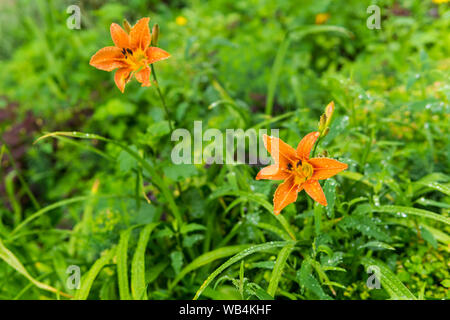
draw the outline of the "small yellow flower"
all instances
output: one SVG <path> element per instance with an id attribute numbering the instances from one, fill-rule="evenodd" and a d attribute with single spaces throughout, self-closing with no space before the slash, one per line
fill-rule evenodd
<path id="1" fill-rule="evenodd" d="M 182 26 L 186 25 L 188 21 L 184 16 L 177 16 L 176 19 L 176 21 L 175 21 L 177 25 Z"/>
<path id="2" fill-rule="evenodd" d="M 324 23 L 330 18 L 330 14 L 328 13 L 320 13 L 316 15 L 315 20 L 315 24 L 319 25 Z"/>
<path id="3" fill-rule="evenodd" d="M 449 2 L 449 0 L 432 0 L 432 2 L 436 4 L 440 4 Z"/>

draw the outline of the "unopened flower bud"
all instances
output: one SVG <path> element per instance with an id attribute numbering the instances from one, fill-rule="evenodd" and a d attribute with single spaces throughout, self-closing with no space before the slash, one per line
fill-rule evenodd
<path id="1" fill-rule="evenodd" d="M 128 33 L 130 33 L 131 29 L 131 26 L 129 22 L 125 19 L 123 20 L 123 24 L 124 30 Z"/>
<path id="2" fill-rule="evenodd" d="M 327 118 L 326 114 L 322 114 L 320 118 L 319 125 L 318 123 L 319 131 L 322 132 L 325 130 L 326 126 Z"/>
<path id="3" fill-rule="evenodd" d="M 159 25 L 157 23 L 153 26 L 152 31 L 152 42 L 151 40 L 152 46 L 157 46 L 159 34 Z"/>
<path id="4" fill-rule="evenodd" d="M 330 124 L 334 111 L 335 108 L 334 101 L 332 101 L 326 106 L 325 110 L 325 114 L 327 119 L 326 120 L 326 126 L 328 127 Z"/>
<path id="5" fill-rule="evenodd" d="M 324 137 L 329 133 L 330 129 L 329 127 L 325 127 L 327 128 L 321 133 L 321 137 Z"/>

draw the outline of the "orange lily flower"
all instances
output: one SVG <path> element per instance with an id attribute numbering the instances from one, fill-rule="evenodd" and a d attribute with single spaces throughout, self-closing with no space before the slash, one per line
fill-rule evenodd
<path id="1" fill-rule="evenodd" d="M 298 193 L 303 189 L 314 200 L 327 207 L 327 201 L 318 180 L 322 180 L 327 179 L 346 169 L 347 165 L 336 160 L 324 157 L 318 158 L 309 158 L 312 147 L 320 135 L 320 132 L 312 132 L 305 136 L 299 143 L 296 150 L 278 138 L 270 136 L 264 135 L 263 139 L 265 147 L 274 159 L 275 163 L 264 168 L 257 174 L 256 179 L 285 180 L 280 184 L 275 192 L 273 200 L 274 204 L 274 212 L 277 216 L 287 205 L 296 201 Z"/>
<path id="2" fill-rule="evenodd" d="M 151 70 L 149 65 L 153 63 L 170 57 L 170 54 L 160 48 L 150 46 L 151 42 L 151 36 L 149 26 L 148 26 L 150 18 L 142 18 L 132 27 L 129 33 L 116 23 L 112 23 L 110 29 L 111 36 L 115 46 L 104 47 L 92 56 L 89 64 L 98 69 L 106 71 L 111 71 L 118 68 L 115 74 L 115 82 L 117 86 L 123 94 L 127 82 L 131 79 L 132 75 L 144 86 L 151 86 L 150 80 Z"/>

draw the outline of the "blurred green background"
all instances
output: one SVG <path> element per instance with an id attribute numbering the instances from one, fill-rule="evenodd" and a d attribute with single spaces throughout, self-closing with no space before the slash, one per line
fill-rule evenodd
<path id="1" fill-rule="evenodd" d="M 201 298 L 224 299 L 262 299 L 272 297 L 286 299 L 376 299 L 401 298 L 410 293 L 417 298 L 436 299 L 449 298 L 449 169 L 450 155 L 449 132 L 450 6 L 446 1 L 339 1 L 323 0 L 307 1 L 223 0 L 201 1 L 43 1 L 8 0 L 0 2 L 0 130 L 1 134 L 0 239 L 0 299 L 44 299 L 65 298 L 37 285 L 43 283 L 73 295 L 80 294 L 67 287 L 67 266 L 81 266 L 82 275 L 96 278 L 78 298 L 103 299 L 135 298 L 164 299 L 191 299 L 208 276 L 230 256 L 249 246 L 283 239 L 279 223 L 268 210 L 277 182 L 253 180 L 261 166 L 193 165 L 176 166 L 169 161 L 172 145 L 167 119 L 154 87 L 143 88 L 135 81 L 129 82 L 123 95 L 115 86 L 112 72 L 99 71 L 88 64 L 91 56 L 102 47 L 112 45 L 108 26 L 125 18 L 132 23 L 143 17 L 151 16 L 150 27 L 157 21 L 161 30 L 158 46 L 172 54 L 171 58 L 155 64 L 159 80 L 177 127 L 192 130 L 194 120 L 203 120 L 203 128 L 280 128 L 280 137 L 294 147 L 306 133 L 316 130 L 320 114 L 331 99 L 337 104 L 331 131 L 318 149 L 350 165 L 348 172 L 327 181 L 324 186 L 329 205 L 326 209 L 313 204 L 304 193 L 281 213 L 301 243 L 282 263 L 279 246 L 256 253 L 229 267 L 203 293 Z M 165 199 L 142 164 L 116 145 L 96 139 L 87 141 L 61 137 L 32 144 L 43 132 L 76 131 L 96 134 L 125 143 L 160 174 L 172 192 L 183 219 L 181 230 L 176 227 Z M 369 263 L 377 264 L 399 287 L 368 290 L 366 267 Z M 81 29 L 67 28 L 68 6 L 74 4 L 81 8 Z M 367 28 L 368 6 L 374 4 L 381 8 L 381 29 Z M 134 258 L 146 265 L 141 279 L 135 274 Z M 12 254 L 28 272 L 25 276 L 8 259 Z M 101 273 L 88 273 L 95 261 L 104 262 Z M 379 214 L 373 207 L 395 205 L 388 213 Z M 209 253 L 212 257 L 204 266 L 194 259 Z M 279 260 L 285 270 L 274 284 Z M 154 232 L 141 226 L 160 221 Z M 117 258 L 124 263 L 125 270 L 118 267 Z M 143 230 L 151 233 L 147 240 Z M 434 214 L 431 219 L 423 211 Z"/>

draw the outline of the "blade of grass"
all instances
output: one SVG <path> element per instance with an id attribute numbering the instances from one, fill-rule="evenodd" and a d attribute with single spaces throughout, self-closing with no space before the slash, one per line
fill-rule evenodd
<path id="1" fill-rule="evenodd" d="M 209 199 L 215 199 L 221 197 L 228 196 L 232 196 L 244 198 L 248 201 L 253 201 L 259 204 L 275 217 L 285 230 L 287 234 L 292 240 L 296 240 L 295 236 L 285 218 L 281 215 L 273 215 L 273 206 L 266 200 L 263 197 L 256 194 L 239 190 L 224 190 L 219 192 L 215 192 Z"/>
<path id="2" fill-rule="evenodd" d="M 29 216 L 11 232 L 9 236 L 12 236 L 32 221 L 49 211 L 53 210 L 57 208 L 65 206 L 73 203 L 85 201 L 93 197 L 91 196 L 78 196 L 80 197 L 75 197 L 68 199 L 62 200 L 45 207 L 37 211 L 31 215 Z M 120 196 L 115 195 L 95 195 L 95 197 L 108 198 L 116 198 Z"/>
<path id="3" fill-rule="evenodd" d="M 131 291 L 133 299 L 138 300 L 143 299 L 147 300 L 147 296 L 146 291 L 147 285 L 145 279 L 145 253 L 146 247 L 150 237 L 151 233 L 158 225 L 158 223 L 150 223 L 144 227 L 140 234 L 136 250 L 132 260 L 131 271 Z"/>
<path id="4" fill-rule="evenodd" d="M 271 115 L 273 107 L 274 99 L 279 76 L 287 53 L 290 45 L 292 41 L 291 35 L 295 33 L 297 34 L 297 41 L 299 41 L 307 35 L 316 33 L 327 32 L 336 32 L 351 38 L 352 35 L 353 34 L 346 29 L 342 27 L 335 26 L 317 25 L 308 25 L 306 26 L 301 26 L 293 28 L 287 31 L 283 38 L 281 43 L 278 48 L 274 63 L 272 67 L 271 77 L 267 89 L 267 97 L 265 111 L 266 115 Z"/>
<path id="5" fill-rule="evenodd" d="M 193 299 L 193 300 L 197 300 L 202 293 L 209 284 L 224 270 L 233 264 L 239 261 L 247 256 L 257 252 L 266 251 L 275 248 L 279 247 L 283 247 L 290 243 L 295 244 L 295 241 L 282 241 L 278 242 L 270 242 L 258 245 L 253 246 L 249 248 L 245 249 L 232 257 L 223 264 L 212 273 L 208 277 L 197 291 Z"/>
<path id="6" fill-rule="evenodd" d="M 4 245 L 2 239 L 0 239 L 0 259 L 1 259 L 26 278 L 33 284 L 37 287 L 44 290 L 57 294 L 61 295 L 68 298 L 71 298 L 71 296 L 55 288 L 41 282 L 32 277 L 16 256 Z"/>
<path id="7" fill-rule="evenodd" d="M 128 244 L 131 233 L 131 231 L 136 227 L 134 226 L 122 232 L 121 231 L 119 242 L 117 248 L 117 275 L 118 279 L 119 295 L 121 300 L 131 300 L 130 291 L 129 292 L 128 271 L 127 265 L 128 257 Z"/>
<path id="8" fill-rule="evenodd" d="M 16 164 L 14 158 L 9 149 L 7 145 L 1 136 L 0 137 L 3 145 L 2 148 L 2 154 L 4 150 L 5 151 L 15 172 L 16 172 L 18 178 L 21 184 L 36 210 L 40 209 L 40 206 L 38 202 L 31 191 L 31 190 L 25 180 L 21 174 L 19 169 Z"/>
<path id="9" fill-rule="evenodd" d="M 268 287 L 267 292 L 270 296 L 274 297 L 278 287 L 279 280 L 281 279 L 284 267 L 289 256 L 291 252 L 294 247 L 294 243 L 290 243 L 281 249 L 278 255 L 269 283 Z"/>
<path id="10" fill-rule="evenodd" d="M 216 260 L 227 257 L 243 250 L 249 247 L 250 245 L 245 244 L 243 245 L 239 245 L 224 247 L 203 254 L 195 259 L 181 270 L 181 271 L 169 286 L 169 290 L 173 289 L 175 286 L 186 274 L 207 264 L 209 264 Z"/>
<path id="11" fill-rule="evenodd" d="M 376 212 L 380 212 L 398 214 L 402 214 L 413 215 L 445 223 L 445 224 L 450 225 L 450 218 L 444 216 L 430 211 L 410 207 L 386 205 L 387 206 L 373 206 L 372 211 Z"/>
<path id="12" fill-rule="evenodd" d="M 77 292 L 74 299 L 77 300 L 85 300 L 88 298 L 90 290 L 92 286 L 95 279 L 98 275 L 105 265 L 107 265 L 114 256 L 117 248 L 109 249 L 109 250 L 95 262 L 86 275 L 82 278 L 81 283 L 81 288 Z"/>
<path id="13" fill-rule="evenodd" d="M 182 220 L 181 214 L 176 204 L 172 193 L 162 177 L 158 174 L 157 170 L 146 161 L 141 155 L 122 143 L 114 140 L 110 139 L 94 134 L 85 133 L 79 132 L 53 132 L 44 135 L 37 139 L 34 143 L 36 143 L 44 139 L 49 137 L 64 136 L 83 139 L 92 139 L 99 140 L 111 143 L 117 146 L 129 154 L 139 162 L 142 166 L 150 175 L 154 183 L 161 191 L 165 199 L 175 218 L 177 223 L 175 226 L 176 231 L 181 227 L 183 221 Z"/>
<path id="14" fill-rule="evenodd" d="M 366 269 L 371 266 L 375 266 L 379 268 L 380 272 L 380 279 L 378 279 L 381 283 L 383 287 L 388 293 L 392 299 L 399 300 L 418 300 L 399 279 L 395 275 L 385 264 L 380 261 L 367 257 L 361 258 L 361 262 Z"/>

